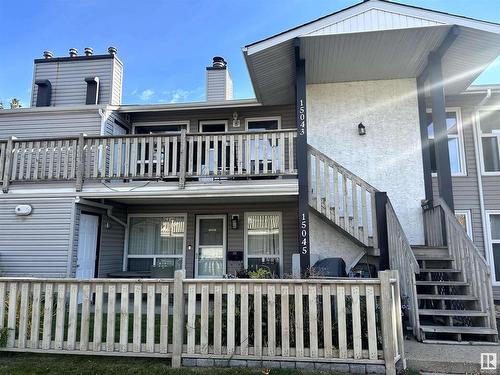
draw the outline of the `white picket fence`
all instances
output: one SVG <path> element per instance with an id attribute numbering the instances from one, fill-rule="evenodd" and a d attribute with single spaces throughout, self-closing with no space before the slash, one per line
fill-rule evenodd
<path id="1" fill-rule="evenodd" d="M 404 356 L 398 276 L 397 271 L 382 271 L 378 279 L 281 279 L 271 280 L 237 279 L 213 280 L 183 279 L 184 271 L 177 271 L 174 279 L 93 279 L 89 280 L 26 278 L 0 278 L 0 331 L 7 335 L 6 345 L 0 350 L 30 352 L 67 353 L 101 355 L 156 356 L 171 358 L 173 367 L 181 366 L 183 358 L 289 361 L 341 362 L 385 365 L 388 374 L 395 374 L 395 364 L 401 360 L 404 366 Z"/>

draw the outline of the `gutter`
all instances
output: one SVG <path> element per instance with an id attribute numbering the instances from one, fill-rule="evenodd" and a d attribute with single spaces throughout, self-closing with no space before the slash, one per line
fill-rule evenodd
<path id="1" fill-rule="evenodd" d="M 104 209 L 106 210 L 106 215 L 111 219 L 119 224 L 125 228 L 127 228 L 127 223 L 124 222 L 118 218 L 114 216 L 112 212 L 113 208 L 113 206 L 97 202 L 91 201 L 81 197 L 77 196 L 75 199 L 75 203 L 93 207 Z"/>

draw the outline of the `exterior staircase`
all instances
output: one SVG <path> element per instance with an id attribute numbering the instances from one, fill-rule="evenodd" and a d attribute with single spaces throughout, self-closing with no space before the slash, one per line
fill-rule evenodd
<path id="1" fill-rule="evenodd" d="M 490 314 L 481 304 L 480 298 L 473 293 L 471 283 L 465 271 L 457 266 L 457 260 L 450 253 L 447 246 L 413 246 L 412 249 L 420 267 L 420 273 L 417 277 L 416 283 L 418 306 L 418 315 L 421 337 L 424 342 L 488 342 L 497 343 L 498 333 L 489 322 Z"/>
<path id="2" fill-rule="evenodd" d="M 389 197 L 321 152 L 309 145 L 308 155 L 309 175 L 309 203 L 311 211 L 344 235 L 365 248 L 368 255 L 379 255 L 382 250 L 389 255 L 389 267 L 398 271 L 401 294 L 414 335 L 420 340 L 426 342 L 465 342 L 498 343 L 498 336 L 490 270 L 485 260 L 447 205 L 438 196 L 432 203 L 424 202 L 423 210 L 426 246 L 410 246 Z"/>

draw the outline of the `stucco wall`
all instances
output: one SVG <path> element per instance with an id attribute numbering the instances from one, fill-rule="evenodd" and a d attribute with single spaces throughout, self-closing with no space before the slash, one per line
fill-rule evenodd
<path id="1" fill-rule="evenodd" d="M 380 190 L 387 192 L 394 206 L 408 238 L 412 244 L 424 244 L 424 238 L 420 202 L 424 197 L 424 187 L 417 104 L 416 83 L 414 79 L 368 81 L 307 85 L 308 142 Z M 366 127 L 366 136 L 358 135 L 358 125 L 361 121 Z"/>
<path id="2" fill-rule="evenodd" d="M 345 262 L 348 271 L 354 262 L 358 261 L 365 252 L 363 248 L 359 246 L 326 223 L 314 213 L 310 213 L 310 229 L 311 265 L 313 265 L 319 260 L 331 257 L 341 257 Z"/>

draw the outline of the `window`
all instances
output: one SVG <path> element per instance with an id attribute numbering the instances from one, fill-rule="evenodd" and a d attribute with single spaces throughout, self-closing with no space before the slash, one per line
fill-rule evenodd
<path id="1" fill-rule="evenodd" d="M 200 121 L 199 124 L 199 131 L 204 133 L 211 132 L 227 132 L 228 122 L 227 120 L 211 120 L 209 121 Z"/>
<path id="2" fill-rule="evenodd" d="M 494 111 L 479 111 L 479 120 L 480 128 L 483 163 L 483 172 L 490 173 L 500 172 L 500 110 Z"/>
<path id="3" fill-rule="evenodd" d="M 266 118 L 248 118 L 245 120 L 247 131 L 260 131 L 273 130 L 277 130 L 281 128 L 281 117 L 268 117 Z"/>
<path id="4" fill-rule="evenodd" d="M 247 269 L 254 270 L 263 267 L 269 269 L 272 274 L 280 275 L 281 265 L 282 243 L 282 215 L 278 212 L 271 212 L 267 213 L 245 213 L 245 252 L 246 256 L 245 260 Z"/>
<path id="5" fill-rule="evenodd" d="M 489 214 L 490 249 L 491 253 L 492 270 L 496 283 L 500 283 L 500 213 L 496 214 Z"/>
<path id="6" fill-rule="evenodd" d="M 180 134 L 182 129 L 188 131 L 189 125 L 189 121 L 164 121 L 162 122 L 139 122 L 134 124 L 134 134 Z"/>
<path id="7" fill-rule="evenodd" d="M 448 110 L 446 113 L 446 120 L 448 135 L 448 142 L 449 154 L 451 173 L 455 175 L 461 175 L 465 174 L 465 158 L 463 144 L 463 140 L 461 122 L 461 118 L 459 109 L 454 110 Z M 432 120 L 432 112 L 427 112 L 427 124 L 431 163 L 431 171 L 435 174 L 437 171 L 435 154 L 434 137 L 434 128 Z"/>
<path id="8" fill-rule="evenodd" d="M 175 270 L 184 268 L 185 228 L 186 216 L 182 214 L 170 214 L 168 215 L 130 215 L 128 231 L 129 233 L 127 255 L 127 269 L 130 271 L 149 271 L 153 265 L 160 265 L 164 267 L 173 267 Z"/>
<path id="9" fill-rule="evenodd" d="M 271 170 L 272 166 L 273 152 L 273 147 L 275 150 L 278 156 L 280 152 L 280 146 L 278 141 L 273 145 L 271 139 L 267 139 L 267 146 L 264 139 L 260 139 L 260 136 L 256 135 L 254 136 L 259 138 L 257 154 L 255 148 L 255 140 L 251 139 L 249 143 L 251 164 L 252 171 L 257 166 L 260 172 L 264 170 L 263 160 L 265 155 L 267 160 L 267 170 Z M 256 132 L 278 130 L 281 128 L 281 117 L 263 117 L 261 118 L 247 118 L 245 121 L 247 131 L 252 132 Z M 281 170 L 280 160 L 279 159 L 275 161 L 277 170 Z M 259 165 L 255 165 L 257 160 Z"/>
<path id="10" fill-rule="evenodd" d="M 455 216 L 464 229 L 467 233 L 470 238 L 473 239 L 472 234 L 471 214 L 471 210 L 455 210 Z"/>

